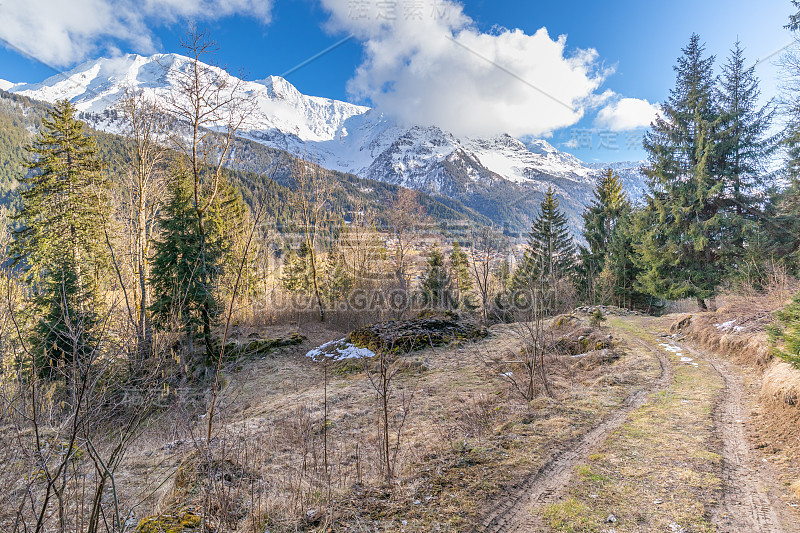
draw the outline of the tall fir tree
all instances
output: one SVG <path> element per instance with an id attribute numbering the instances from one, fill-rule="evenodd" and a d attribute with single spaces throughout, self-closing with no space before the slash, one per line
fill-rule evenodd
<path id="1" fill-rule="evenodd" d="M 734 274 L 742 269 L 742 263 L 747 253 L 747 240 L 763 217 L 765 179 L 769 174 L 770 158 L 777 146 L 777 139 L 768 133 L 773 120 L 774 111 L 770 103 L 764 106 L 759 105 L 760 92 L 758 80 L 755 75 L 755 66 L 746 67 L 743 49 L 737 40 L 722 71 L 717 96 L 720 115 L 718 129 L 719 144 L 717 148 L 718 171 L 723 187 L 720 205 L 724 215 L 721 248 L 723 263 L 728 273 Z"/>
<path id="2" fill-rule="evenodd" d="M 571 276 L 574 272 L 576 265 L 576 247 L 568 226 L 568 222 L 566 216 L 562 210 L 551 186 L 547 192 L 540 206 L 540 211 L 533 223 L 528 242 L 522 261 L 514 273 L 511 286 L 516 289 L 524 287 L 538 278 L 553 280 Z"/>
<path id="3" fill-rule="evenodd" d="M 783 72 L 784 84 L 780 107 L 781 115 L 785 125 L 780 147 L 784 158 L 780 173 L 788 186 L 773 186 L 769 191 L 767 205 L 759 229 L 761 255 L 788 267 L 790 271 L 796 274 L 800 268 L 800 241 L 797 237 L 800 233 L 800 53 L 790 52 L 783 57 Z M 796 32 L 800 28 L 800 12 L 790 18 L 790 24 L 786 26 Z M 800 0 L 793 2 L 796 8 L 800 9 Z"/>
<path id="4" fill-rule="evenodd" d="M 792 0 L 792 4 L 797 12 L 791 15 L 790 16 L 788 25 L 783 26 L 787 29 L 794 31 L 800 30 L 800 0 Z"/>
<path id="5" fill-rule="evenodd" d="M 457 241 L 455 241 L 449 255 L 449 261 L 452 272 L 451 276 L 454 282 L 454 286 L 457 290 L 457 299 L 460 304 L 467 307 L 474 307 L 474 303 L 470 301 L 470 293 L 473 288 L 473 282 L 469 267 L 469 259 L 466 253 Z"/>
<path id="6" fill-rule="evenodd" d="M 336 304 L 342 302 L 350 292 L 355 283 L 344 254 L 342 250 L 336 246 L 332 246 L 326 255 L 322 275 L 322 283 L 324 295 L 329 308 L 336 309 Z"/>
<path id="7" fill-rule="evenodd" d="M 298 250 L 291 249 L 284 258 L 281 276 L 281 282 L 285 290 L 291 293 L 297 293 L 309 295 L 313 293 L 313 284 L 311 280 L 310 266 L 308 256 L 310 254 L 304 241 Z"/>
<path id="8" fill-rule="evenodd" d="M 435 243 L 428 255 L 426 268 L 422 275 L 421 286 L 424 306 L 435 309 L 451 309 L 453 306 L 453 281 L 448 271 L 443 254 L 438 246 Z"/>
<path id="9" fill-rule="evenodd" d="M 595 282 L 599 274 L 605 267 L 607 258 L 610 252 L 610 244 L 619 230 L 619 226 L 622 219 L 630 214 L 631 207 L 618 175 L 610 168 L 605 171 L 594 191 L 594 199 L 582 215 L 584 223 L 583 237 L 588 245 L 580 247 L 580 272 L 586 292 L 590 299 L 594 299 L 595 291 Z"/>
<path id="10" fill-rule="evenodd" d="M 553 312 L 559 304 L 563 293 L 561 289 L 565 281 L 571 285 L 577 264 L 576 247 L 568 226 L 568 221 L 555 196 L 554 191 L 550 186 L 541 204 L 540 212 L 534 220 L 526 249 L 519 267 L 515 270 L 511 282 L 512 291 L 534 291 L 542 298 L 547 309 Z"/>
<path id="11" fill-rule="evenodd" d="M 608 281 L 602 289 L 610 296 L 615 305 L 628 308 L 643 307 L 650 303 L 650 295 L 638 290 L 636 284 L 640 271 L 636 264 L 634 242 L 637 236 L 635 221 L 638 212 L 631 209 L 620 218 L 613 234 L 608 244 L 608 251 L 600 276 Z"/>
<path id="12" fill-rule="evenodd" d="M 38 366 L 43 373 L 50 374 L 58 364 L 72 365 L 94 348 L 95 328 L 103 304 L 99 291 L 108 263 L 103 230 L 108 215 L 107 192 L 108 183 L 102 172 L 95 141 L 85 132 L 83 123 L 76 119 L 76 110 L 68 100 L 57 102 L 43 121 L 41 131 L 28 149 L 29 158 L 26 163 L 29 173 L 22 179 L 22 206 L 15 216 L 19 226 L 14 232 L 13 261 L 25 271 L 27 281 L 32 287 L 33 309 L 36 320 L 34 344 L 41 359 Z"/>
<path id="13" fill-rule="evenodd" d="M 207 213 L 202 233 L 195 215 L 194 190 L 191 175 L 181 168 L 176 168 L 169 188 L 168 199 L 163 208 L 158 221 L 161 236 L 154 244 L 150 281 L 154 295 L 151 308 L 155 325 L 161 329 L 177 327 L 184 332 L 189 343 L 190 352 L 194 352 L 194 340 L 200 340 L 206 346 L 213 343 L 206 324 L 212 324 L 220 313 L 219 297 L 215 290 L 226 264 L 230 264 L 230 244 L 236 232 L 241 231 L 241 223 L 235 222 L 237 216 L 243 213 L 240 196 L 224 181 L 219 184 L 220 198 Z M 210 364 L 214 354 L 206 350 L 206 363 Z"/>
<path id="14" fill-rule="evenodd" d="M 637 286 L 644 292 L 669 299 L 694 297 L 702 309 L 706 308 L 706 299 L 713 297 L 722 275 L 720 246 L 723 223 L 719 201 L 725 184 L 717 177 L 717 160 L 716 131 L 718 116 L 714 100 L 713 57 L 704 57 L 704 48 L 697 34 L 693 34 L 676 67 L 676 83 L 643 143 L 650 163 L 644 170 L 649 179 L 645 218 L 648 223 L 637 249 L 641 270 Z"/>

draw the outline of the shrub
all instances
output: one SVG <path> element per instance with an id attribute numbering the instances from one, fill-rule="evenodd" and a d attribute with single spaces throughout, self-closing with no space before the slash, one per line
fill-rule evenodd
<path id="1" fill-rule="evenodd" d="M 800 368 L 800 294 L 798 294 L 789 305 L 776 313 L 776 323 L 771 332 L 774 340 L 781 341 L 781 346 L 775 349 L 775 354 L 790 363 L 796 367 Z"/>

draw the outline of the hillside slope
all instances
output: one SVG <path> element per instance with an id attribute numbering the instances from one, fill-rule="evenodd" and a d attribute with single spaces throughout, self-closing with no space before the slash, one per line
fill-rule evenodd
<path id="1" fill-rule="evenodd" d="M 17 179 L 25 170 L 22 165 L 25 155 L 24 146 L 31 142 L 48 110 L 48 104 L 0 90 L 0 205 L 15 205 L 18 197 L 15 192 L 18 185 Z M 288 172 L 294 156 L 282 150 L 268 147 L 241 138 L 236 145 L 237 154 L 236 163 L 227 177 L 242 190 L 248 200 L 254 190 L 274 180 L 275 184 L 267 188 L 270 192 L 273 215 L 271 219 L 274 224 L 285 226 L 291 222 L 287 199 L 288 190 L 294 185 Z M 402 187 L 333 171 L 331 177 L 337 185 L 331 200 L 332 208 L 344 214 L 362 206 L 374 212 L 380 224 L 385 218 Z M 420 201 L 426 214 L 439 223 L 460 222 L 482 225 L 490 223 L 489 219 L 459 201 L 443 197 L 433 197 L 421 192 Z M 115 134 L 89 130 L 98 142 L 98 148 L 112 182 L 121 180 L 124 156 L 129 147 L 127 139 Z M 277 168 L 277 172 L 270 172 L 270 177 L 264 177 L 263 170 Z"/>

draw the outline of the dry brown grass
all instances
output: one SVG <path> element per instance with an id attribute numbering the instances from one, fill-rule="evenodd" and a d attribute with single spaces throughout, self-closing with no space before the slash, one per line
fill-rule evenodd
<path id="1" fill-rule="evenodd" d="M 794 406 L 798 405 L 800 401 L 800 371 L 788 363 L 780 361 L 774 361 L 767 369 L 764 373 L 761 392 L 763 397 L 768 398 L 776 402 Z"/>
<path id="2" fill-rule="evenodd" d="M 798 499 L 800 499 L 800 480 L 794 482 L 791 486 L 792 490 Z"/>
<path id="3" fill-rule="evenodd" d="M 323 365 L 304 356 L 309 349 L 344 335 L 336 328 L 310 323 L 297 328 L 307 339 L 302 345 L 281 348 L 271 355 L 243 362 L 236 371 L 226 374 L 215 446 L 220 472 L 199 472 L 184 460 L 202 448 L 190 428 L 199 415 L 195 413 L 180 429 L 153 431 L 153 437 L 135 451 L 119 476 L 132 493 L 144 472 L 150 480 L 173 476 L 141 509 L 141 516 L 170 512 L 182 505 L 196 505 L 197 485 L 205 483 L 214 496 L 221 515 L 238 521 L 240 531 L 380 530 L 393 531 L 462 531 L 485 510 L 485 503 L 503 494 L 506 487 L 541 466 L 553 450 L 579 436 L 622 402 L 630 392 L 659 373 L 652 358 L 622 350 L 619 359 L 606 357 L 601 350 L 576 359 L 566 355 L 549 359 L 554 395 L 524 402 L 487 362 L 486 353 L 506 354 L 520 352 L 520 338 L 509 325 L 494 326 L 488 339 L 416 351 L 398 379 L 393 403 L 399 409 L 403 393 L 415 392 L 401 437 L 394 484 L 385 487 L 381 476 L 376 426 L 379 413 L 374 391 L 359 365 L 352 363 L 330 365 L 328 379 L 328 441 L 329 477 L 325 473 L 323 454 Z M 270 336 L 286 333 L 286 327 L 241 328 L 236 334 Z M 158 439 L 174 433 L 182 433 L 176 440 Z"/>
<path id="4" fill-rule="evenodd" d="M 681 330 L 705 348 L 718 354 L 723 355 L 740 364 L 756 367 L 763 370 L 770 362 L 772 358 L 765 327 L 768 322 L 762 318 L 754 318 L 750 313 L 741 313 L 737 314 L 730 311 L 725 312 L 721 311 L 680 316 L 677 321 L 691 317 L 687 327 Z M 724 328 L 723 324 L 734 322 L 729 328 Z"/>

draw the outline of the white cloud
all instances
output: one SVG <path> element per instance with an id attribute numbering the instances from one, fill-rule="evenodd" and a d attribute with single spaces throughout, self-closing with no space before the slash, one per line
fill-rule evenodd
<path id="1" fill-rule="evenodd" d="M 380 110 L 408 124 L 436 125 L 460 135 L 488 135 L 506 133 L 516 136 L 547 136 L 555 130 L 575 124 L 582 118 L 586 110 L 603 101 L 603 95 L 594 94 L 610 71 L 598 65 L 598 53 L 592 49 L 567 51 L 565 35 L 552 39 L 544 27 L 530 36 L 520 30 L 497 29 L 489 33 L 478 32 L 473 21 L 463 13 L 462 6 L 452 0 L 405 0 L 387 1 L 319 0 L 331 15 L 329 26 L 332 31 L 350 32 L 363 41 L 365 58 L 347 87 L 355 97 L 368 99 Z"/>
<path id="2" fill-rule="evenodd" d="M 598 113 L 595 119 L 595 125 L 600 128 L 605 128 L 615 131 L 625 131 L 648 127 L 652 121 L 654 121 L 659 111 L 659 106 L 656 104 L 651 104 L 647 100 L 632 98 L 622 98 L 617 101 L 609 104 L 602 108 Z"/>
<path id="3" fill-rule="evenodd" d="M 101 51 L 114 50 L 112 41 L 119 40 L 128 44 L 133 52 L 148 53 L 155 51 L 156 47 L 150 25 L 173 22 L 184 18 L 197 21 L 214 19 L 236 14 L 251 16 L 269 23 L 272 0 L 25 0 L 0 3 L 0 38 L 17 50 L 53 66 L 66 66 Z"/>

